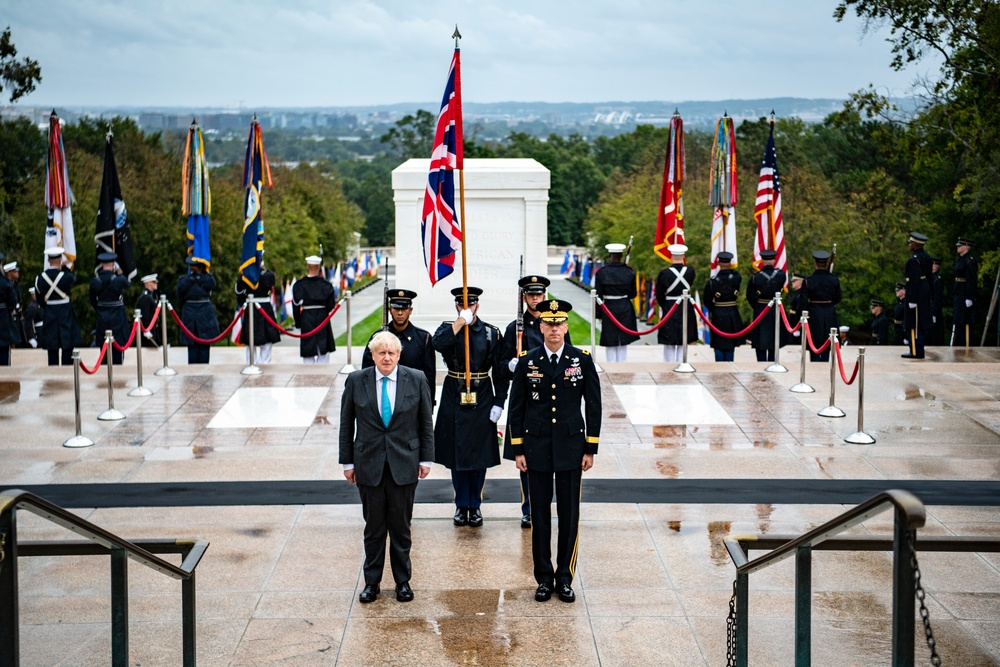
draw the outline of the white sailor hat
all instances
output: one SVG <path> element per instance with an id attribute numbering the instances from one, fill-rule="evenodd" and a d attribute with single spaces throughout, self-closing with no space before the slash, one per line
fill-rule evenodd
<path id="1" fill-rule="evenodd" d="M 839 325 L 839 331 L 842 332 L 847 332 L 849 331 L 849 327 L 845 325 L 841 325 L 840 327 Z"/>
<path id="2" fill-rule="evenodd" d="M 683 255 L 687 253 L 688 247 L 683 244 L 672 244 L 667 247 L 668 252 L 672 255 Z"/>
<path id="3" fill-rule="evenodd" d="M 65 252 L 62 247 L 55 246 L 55 247 L 46 248 L 44 252 L 46 256 L 50 258 L 54 258 L 61 257 Z"/>
<path id="4" fill-rule="evenodd" d="M 151 282 L 158 282 L 158 273 L 153 273 L 144 276 L 140 279 L 142 283 Z"/>
<path id="5" fill-rule="evenodd" d="M 612 254 L 620 254 L 624 252 L 626 248 L 626 245 L 621 243 L 610 243 L 605 246 L 608 252 Z"/>
<path id="6" fill-rule="evenodd" d="M 18 271 L 17 261 L 11 262 L 3 265 L 3 270 L 5 273 L 14 271 Z"/>
<path id="7" fill-rule="evenodd" d="M 310 255 L 305 258 L 306 264 L 309 265 L 321 265 L 323 260 L 320 256 L 314 255 Z"/>
<path id="8" fill-rule="evenodd" d="M 34 287 L 29 287 L 28 289 L 28 293 L 31 294 L 35 294 L 36 292 L 36 288 Z"/>

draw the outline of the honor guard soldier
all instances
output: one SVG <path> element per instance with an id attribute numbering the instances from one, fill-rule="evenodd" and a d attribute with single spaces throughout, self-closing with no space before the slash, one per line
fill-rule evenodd
<path id="1" fill-rule="evenodd" d="M 272 345 L 280 341 L 280 332 L 267 321 L 261 311 L 277 322 L 271 298 L 276 281 L 274 273 L 264 267 L 261 259 L 261 268 L 257 289 L 252 289 L 241 277 L 237 278 L 235 289 L 237 297 L 237 306 L 241 306 L 248 301 L 250 302 L 243 314 L 238 341 L 241 345 L 250 346 L 250 313 L 253 313 L 255 356 L 255 363 L 268 364 L 272 362 Z M 246 363 L 250 364 L 250 350 L 246 349 Z"/>
<path id="2" fill-rule="evenodd" d="M 540 329 L 539 306 L 546 298 L 547 289 L 551 282 L 546 276 L 524 276 L 518 282 L 525 310 L 522 317 L 521 352 L 543 345 L 544 339 Z M 506 363 L 508 371 L 512 373 L 518 361 L 517 319 L 509 323 L 504 333 L 502 357 Z M 522 470 L 520 474 L 521 500 L 521 527 L 527 529 L 531 528 L 530 505 L 527 476 Z M 504 438 L 503 458 L 510 461 L 516 460 L 510 445 L 510 429 L 507 427 Z M 570 343 L 568 331 L 565 339 Z"/>
<path id="3" fill-rule="evenodd" d="M 394 289 L 388 291 L 388 305 L 390 318 L 388 331 L 396 336 L 401 344 L 399 364 L 422 372 L 427 382 L 432 400 L 435 396 L 436 374 L 436 354 L 431 343 L 431 336 L 429 332 L 415 326 L 409 321 L 413 310 L 412 301 L 418 295 L 414 291 L 402 289 Z M 366 345 L 362 359 L 362 368 L 367 368 L 375 365 L 371 349 Z M 369 340 L 369 345 L 375 336 L 374 332 Z"/>
<path id="4" fill-rule="evenodd" d="M 612 243 L 605 246 L 610 256 L 609 262 L 597 272 L 594 284 L 597 296 L 601 298 L 606 308 L 621 325 L 633 331 L 637 329 L 637 319 L 632 300 L 637 296 L 635 272 L 621 260 L 626 248 L 625 244 Z M 599 345 L 606 347 L 607 362 L 625 362 L 627 358 L 627 346 L 640 339 L 639 337 L 625 332 L 609 320 L 605 320 L 602 325 Z M 598 310 L 599 315 L 603 312 Z"/>
<path id="5" fill-rule="evenodd" d="M 89 299 L 96 312 L 95 340 L 100 348 L 106 330 L 112 330 L 113 340 L 123 347 L 129 338 L 130 328 L 126 314 L 123 299 L 123 293 L 130 285 L 129 279 L 123 275 L 120 267 L 116 264 L 117 254 L 113 252 L 102 252 L 96 257 L 100 265 L 96 276 L 91 280 L 89 288 Z M 109 356 L 114 364 L 121 364 L 123 360 L 123 352 L 112 346 L 101 363 L 107 363 Z"/>
<path id="6" fill-rule="evenodd" d="M 944 338 L 943 303 L 944 295 L 944 282 L 940 272 L 941 258 L 931 256 L 932 272 L 930 276 L 931 298 L 931 324 L 928 330 L 928 345 L 942 345 Z"/>
<path id="7" fill-rule="evenodd" d="M 737 300 L 742 279 L 740 274 L 730 266 L 734 255 L 726 251 L 716 254 L 721 268 L 718 274 L 707 281 L 702 299 L 708 309 L 711 322 L 718 330 L 728 333 L 740 332 L 744 327 L 737 304 Z M 743 344 L 742 337 L 731 338 L 712 333 L 710 346 L 715 350 L 715 361 L 733 361 L 735 348 Z"/>
<path id="8" fill-rule="evenodd" d="M 336 305 L 336 298 L 333 286 L 321 273 L 322 257 L 313 255 L 306 258 L 308 275 L 296 281 L 293 287 L 293 315 L 296 325 L 303 335 L 313 331 L 324 321 Z M 300 338 L 300 354 L 305 364 L 329 364 L 329 354 L 335 350 L 335 344 L 331 326 L 329 322 L 322 330 L 311 336 Z"/>
<path id="9" fill-rule="evenodd" d="M 158 274 L 154 273 L 146 275 L 141 278 L 144 289 L 135 306 L 140 310 L 140 319 L 143 329 L 149 327 L 160 301 L 160 294 L 158 290 Z M 159 348 L 154 335 L 154 331 L 150 330 L 142 334 L 141 343 L 142 347 Z M 161 316 L 166 314 L 161 312 Z"/>
<path id="10" fill-rule="evenodd" d="M 48 266 L 35 280 L 36 295 L 44 313 L 44 322 L 39 339 L 42 347 L 48 351 L 48 366 L 72 365 L 72 349 L 83 344 L 80 325 L 71 302 L 70 293 L 77 280 L 76 275 L 66 268 L 63 262 L 63 247 L 51 247 L 45 250 Z"/>
<path id="11" fill-rule="evenodd" d="M 483 292 L 481 288 L 468 286 L 468 310 L 463 307 L 463 287 L 452 289 L 459 317 L 453 322 L 443 322 L 432 336 L 432 346 L 442 355 L 448 370 L 443 385 L 435 428 L 435 461 L 450 470 L 454 488 L 456 509 L 453 522 L 457 526 L 479 527 L 484 523 L 480 507 L 487 468 L 500 464 L 496 422 L 501 418 L 509 386 L 509 374 L 502 357 L 502 338 L 498 328 L 478 318 L 479 298 Z M 465 327 L 468 327 L 470 386 L 467 394 L 465 382 Z M 469 394 L 474 403 L 464 402 Z"/>
<path id="12" fill-rule="evenodd" d="M 839 327 L 835 306 L 841 302 L 842 294 L 839 278 L 830 271 L 829 264 L 832 254 L 824 249 L 812 252 L 814 263 L 814 272 L 803 281 L 803 298 L 802 309 L 809 312 L 809 331 L 813 346 L 820 348 L 829 336 L 830 329 Z M 828 362 L 830 350 L 828 346 L 821 354 L 815 354 L 810 349 L 810 359 L 815 362 Z"/>
<path id="13" fill-rule="evenodd" d="M 19 268 L 16 262 L 11 262 L 3 265 L 3 270 L 6 277 L 12 284 L 16 303 L 13 313 L 14 324 L 16 331 L 13 345 L 21 348 L 26 347 L 27 343 L 24 337 L 22 308 L 21 297 L 21 289 L 19 283 Z"/>
<path id="14" fill-rule="evenodd" d="M 567 301 L 550 300 L 540 308 L 541 328 L 545 341 L 543 345 L 529 350 L 521 357 L 513 373 L 510 416 L 511 442 L 518 468 L 528 474 L 532 519 L 532 552 L 537 601 L 547 601 L 555 591 L 561 601 L 569 603 L 575 600 L 572 584 L 575 575 L 578 540 L 582 473 L 590 469 L 598 449 L 602 412 L 600 383 L 593 360 L 586 351 L 566 343 L 567 319 L 572 307 Z M 554 481 L 558 522 L 556 568 L 551 561 L 551 509 Z"/>
<path id="15" fill-rule="evenodd" d="M 871 345 L 882 346 L 890 344 L 889 335 L 889 322 L 888 317 L 883 313 L 885 304 L 883 300 L 879 299 L 871 299 L 870 309 L 874 318 L 871 325 L 872 336 L 871 341 Z"/>
<path id="16" fill-rule="evenodd" d="M 904 345 L 904 315 L 906 308 L 905 299 L 906 285 L 902 282 L 897 282 L 895 286 L 895 293 L 897 300 L 893 312 L 893 324 L 892 345 Z"/>
<path id="17" fill-rule="evenodd" d="M 675 304 L 682 300 L 684 291 L 692 292 L 696 273 L 694 268 L 685 265 L 686 245 L 674 244 L 668 247 L 673 263 L 659 272 L 655 287 L 657 301 L 664 317 Z M 679 362 L 683 360 L 683 313 L 679 307 L 671 317 L 657 332 L 657 341 L 664 346 L 663 356 L 664 362 Z M 688 345 L 697 342 L 697 317 L 693 303 L 689 301 L 681 307 L 688 309 L 687 334 Z"/>
<path id="18" fill-rule="evenodd" d="M 20 336 L 14 318 L 18 303 L 13 283 L 2 273 L 0 277 L 0 366 L 11 366 L 10 348 L 18 343 Z"/>
<path id="19" fill-rule="evenodd" d="M 923 249 L 928 239 L 925 235 L 915 232 L 910 232 L 908 242 L 910 254 L 904 266 L 906 289 L 904 319 L 905 340 L 910 349 L 901 358 L 921 359 L 925 357 L 924 345 L 931 322 L 931 290 L 929 280 L 932 269 L 931 256 Z"/>
<path id="20" fill-rule="evenodd" d="M 958 255 L 954 267 L 954 280 L 953 303 L 954 312 L 952 342 L 956 346 L 971 346 L 972 326 L 976 323 L 975 301 L 977 294 L 978 268 L 976 260 L 971 253 L 972 241 L 963 237 L 959 237 L 956 244 L 956 251 Z"/>
<path id="21" fill-rule="evenodd" d="M 784 289 L 786 278 L 785 272 L 775 267 L 775 260 L 778 253 L 774 250 L 760 250 L 760 257 L 763 266 L 750 280 L 747 292 L 747 300 L 752 308 L 754 320 L 760 315 L 778 292 Z M 774 361 L 775 340 L 774 335 L 775 317 L 781 317 L 773 307 L 749 334 L 751 345 L 755 350 L 757 361 Z"/>
<path id="22" fill-rule="evenodd" d="M 790 327 L 794 328 L 799 324 L 803 310 L 803 305 L 805 301 L 805 293 L 802 288 L 805 277 L 799 274 L 792 274 L 790 281 L 791 293 L 787 301 L 786 316 Z M 792 333 L 788 331 L 786 327 L 782 327 L 781 332 L 781 345 L 801 345 L 801 340 L 802 332 L 801 328 Z"/>
<path id="23" fill-rule="evenodd" d="M 28 303 L 24 309 L 24 320 L 23 324 L 24 332 L 24 338 L 31 348 L 37 348 L 39 343 L 38 340 L 44 325 L 44 314 L 43 309 L 38 301 L 35 287 L 29 287 L 28 291 L 29 299 Z"/>
<path id="24" fill-rule="evenodd" d="M 181 314 L 181 320 L 191 333 L 201 339 L 211 339 L 221 334 L 216 312 L 210 298 L 217 285 L 216 278 L 207 272 L 207 266 L 201 262 L 189 257 L 186 261 L 190 268 L 190 273 L 181 277 L 178 281 L 176 292 Z M 189 337 L 182 330 L 180 334 L 180 344 L 188 346 L 188 364 L 208 364 L 210 356 L 210 345 L 198 343 Z"/>

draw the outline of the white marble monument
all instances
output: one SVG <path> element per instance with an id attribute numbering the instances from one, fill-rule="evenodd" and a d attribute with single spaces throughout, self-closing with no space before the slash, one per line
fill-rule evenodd
<path id="1" fill-rule="evenodd" d="M 547 209 L 550 171 L 533 159 L 465 159 L 465 230 L 469 285 L 484 288 L 480 309 L 483 319 L 503 329 L 516 315 L 520 256 L 524 256 L 525 274 L 545 274 L 547 262 Z M 429 166 L 428 159 L 411 159 L 394 170 L 392 176 L 396 216 L 395 221 L 396 264 L 395 277 L 390 286 L 418 291 L 412 318 L 416 324 L 433 332 L 443 320 L 454 320 L 456 314 L 451 289 L 462 286 L 462 252 L 456 253 L 455 271 L 432 287 L 424 262 L 421 241 L 421 216 Z M 460 212 L 458 176 L 456 172 L 456 211 Z"/>

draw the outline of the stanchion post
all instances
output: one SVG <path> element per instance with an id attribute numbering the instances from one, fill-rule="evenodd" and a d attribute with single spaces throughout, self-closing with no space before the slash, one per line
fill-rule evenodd
<path id="1" fill-rule="evenodd" d="M 688 331 L 689 305 L 690 297 L 689 290 L 682 290 L 682 296 L 679 303 L 682 310 L 682 361 L 672 371 L 682 373 L 692 373 L 696 370 L 692 365 L 688 363 Z"/>
<path id="2" fill-rule="evenodd" d="M 70 438 L 63 443 L 63 447 L 74 448 L 79 448 L 92 446 L 95 443 L 90 439 L 82 435 L 81 416 L 80 367 L 80 350 L 74 350 L 72 354 L 74 374 L 75 429 L 76 435 Z"/>
<path id="3" fill-rule="evenodd" d="M 262 369 L 255 364 L 255 324 L 256 314 L 254 310 L 257 306 L 256 297 L 250 296 L 244 304 L 244 310 L 248 308 L 250 312 L 248 318 L 249 322 L 248 327 L 248 364 L 241 372 L 242 375 L 260 375 L 263 373 Z"/>
<path id="4" fill-rule="evenodd" d="M 142 331 L 141 310 L 137 308 L 134 312 L 136 333 L 134 340 L 134 344 L 136 349 L 137 363 L 137 386 L 127 393 L 129 396 L 138 397 L 145 397 L 154 394 L 151 390 L 143 386 L 142 347 Z"/>
<path id="5" fill-rule="evenodd" d="M 808 352 L 807 333 L 809 316 L 808 311 L 802 311 L 800 318 L 801 358 L 800 359 L 800 381 L 788 390 L 795 393 L 814 393 L 815 389 L 810 385 L 805 382 L 805 378 L 808 359 Z"/>
<path id="6" fill-rule="evenodd" d="M 835 405 L 836 374 L 837 372 L 837 354 L 834 346 L 839 344 L 837 338 L 837 328 L 831 327 L 829 333 L 830 380 L 830 396 L 829 405 L 818 412 L 818 416 L 836 418 L 845 417 L 846 413 Z"/>
<path id="7" fill-rule="evenodd" d="M 105 343 L 107 347 L 105 359 L 107 363 L 108 375 L 108 394 L 109 408 L 105 411 L 98 415 L 97 419 L 103 421 L 116 421 L 125 419 L 125 415 L 114 407 L 113 382 L 113 333 L 110 329 L 105 332 Z"/>
<path id="8" fill-rule="evenodd" d="M 356 370 L 352 363 L 352 325 L 351 308 L 352 290 L 345 290 L 344 298 L 346 310 L 345 316 L 347 329 L 346 338 L 346 346 L 347 362 L 339 371 L 340 374 L 347 374 Z"/>
<path id="9" fill-rule="evenodd" d="M 596 289 L 590 289 L 591 318 L 590 327 L 590 349 L 591 357 L 594 362 L 596 369 L 598 373 L 604 372 L 603 368 L 598 364 L 596 354 L 596 333 L 597 307 L 597 294 Z"/>
<path id="10" fill-rule="evenodd" d="M 845 441 L 852 444 L 872 444 L 876 441 L 874 437 L 864 431 L 863 417 L 864 415 L 864 395 L 865 363 L 866 347 L 860 347 L 858 361 L 858 422 L 857 431 L 846 437 Z"/>
<path id="11" fill-rule="evenodd" d="M 160 295 L 160 311 L 159 315 L 161 322 L 161 329 L 163 364 L 161 368 L 155 371 L 154 375 L 159 376 L 173 376 L 177 374 L 175 370 L 169 367 L 168 358 L 168 346 L 167 323 L 168 312 L 169 306 L 166 295 Z"/>
<path id="12" fill-rule="evenodd" d="M 776 373 L 785 373 L 789 370 L 780 363 L 780 328 L 782 324 L 780 311 L 781 309 L 781 292 L 776 292 L 772 304 L 772 309 L 774 312 L 774 362 L 765 368 L 765 372 Z"/>

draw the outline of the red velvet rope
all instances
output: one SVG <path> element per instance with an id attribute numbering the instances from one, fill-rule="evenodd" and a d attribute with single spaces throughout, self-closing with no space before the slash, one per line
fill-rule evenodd
<path id="1" fill-rule="evenodd" d="M 130 336 L 128 340 L 124 346 L 119 345 L 112 337 L 112 343 L 115 349 L 119 351 L 124 353 L 134 342 L 137 330 L 140 326 L 138 319 L 133 324 L 130 334 Z"/>
<path id="2" fill-rule="evenodd" d="M 93 367 L 89 369 L 84 364 L 82 358 L 80 361 L 80 367 L 86 374 L 91 375 L 95 374 L 101 366 L 107 351 L 108 347 L 107 341 L 106 340 L 101 349 L 98 357 Z"/>
<path id="3" fill-rule="evenodd" d="M 295 338 L 307 338 L 317 334 L 328 324 L 336 312 L 340 309 L 342 302 L 337 304 L 317 327 L 306 333 L 298 334 L 281 327 L 264 309 L 257 307 L 260 313 L 269 324 L 283 333 Z"/>
<path id="4" fill-rule="evenodd" d="M 241 307 L 238 311 L 233 321 L 217 336 L 211 339 L 203 339 L 196 336 L 186 327 L 171 305 L 170 310 L 171 314 L 181 329 L 190 339 L 199 344 L 210 345 L 215 343 L 226 337 L 242 316 L 245 306 Z"/>
<path id="5" fill-rule="evenodd" d="M 160 314 L 161 309 L 161 305 L 157 305 L 152 318 L 148 327 L 144 326 L 141 326 L 142 333 L 147 333 L 152 330 L 155 325 Z"/>
<path id="6" fill-rule="evenodd" d="M 851 376 L 849 380 L 845 373 L 841 352 L 841 347 L 838 343 L 835 347 L 836 356 L 841 377 L 846 384 L 849 385 L 853 384 L 858 374 L 860 365 L 858 360 L 856 362 Z"/>
<path id="7" fill-rule="evenodd" d="M 598 301 L 605 314 L 611 321 L 615 325 L 622 331 L 630 335 L 643 336 L 655 332 L 665 324 L 668 319 L 672 316 L 682 301 L 677 301 L 670 309 L 660 320 L 656 325 L 644 332 L 634 331 L 621 324 L 607 308 L 603 301 Z"/>
<path id="8" fill-rule="evenodd" d="M 811 336 L 811 330 L 807 325 L 804 329 L 808 346 L 813 353 L 818 355 L 823 353 L 830 344 L 831 340 L 830 338 L 827 338 L 823 345 L 818 348 L 814 346 Z"/>
<path id="9" fill-rule="evenodd" d="M 726 338 L 736 338 L 744 336 L 752 330 L 767 314 L 773 306 L 773 302 L 769 302 L 768 304 L 755 319 L 740 332 L 724 332 L 716 328 L 703 313 L 696 308 L 695 310 L 712 332 Z"/>
<path id="10" fill-rule="evenodd" d="M 783 305 L 780 305 L 780 311 L 783 322 L 786 329 L 789 333 L 794 333 L 799 330 L 802 326 L 802 322 L 801 320 L 793 327 L 790 325 Z"/>

